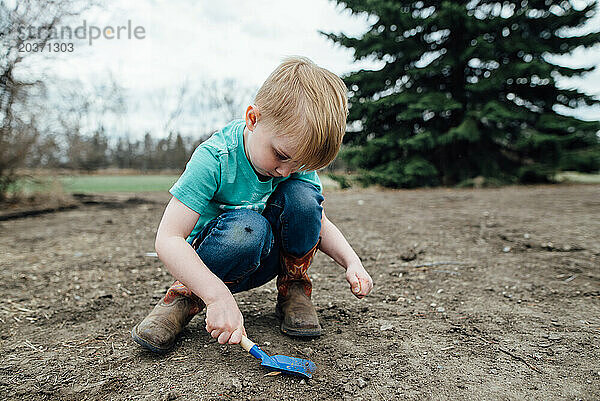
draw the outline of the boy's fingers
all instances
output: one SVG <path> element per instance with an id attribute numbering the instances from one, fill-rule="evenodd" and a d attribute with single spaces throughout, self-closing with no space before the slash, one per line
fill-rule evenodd
<path id="1" fill-rule="evenodd" d="M 369 294 L 373 287 L 372 281 L 370 280 L 365 280 L 365 283 L 363 287 L 363 295 L 365 295 L 365 296 Z"/>
<path id="2" fill-rule="evenodd" d="M 229 339 L 231 335 L 232 334 L 227 331 L 223 331 L 218 337 L 218 342 L 221 344 L 226 344 Z"/>
<path id="3" fill-rule="evenodd" d="M 354 294 L 358 294 L 360 291 L 361 285 L 359 280 L 356 276 L 352 276 L 350 279 L 351 290 Z"/>
<path id="4" fill-rule="evenodd" d="M 236 329 L 232 334 L 228 342 L 230 344 L 237 344 L 241 342 L 242 333 L 240 329 Z"/>
<path id="5" fill-rule="evenodd" d="M 369 281 L 365 279 L 362 279 L 361 282 L 361 286 L 362 292 L 361 290 L 361 295 L 365 296 L 366 295 L 369 293 L 370 289 Z"/>

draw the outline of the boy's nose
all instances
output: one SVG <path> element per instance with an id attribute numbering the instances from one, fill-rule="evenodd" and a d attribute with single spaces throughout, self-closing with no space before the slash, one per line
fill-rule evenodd
<path id="1" fill-rule="evenodd" d="M 290 175 L 292 169 L 291 166 L 281 166 L 276 169 L 276 170 L 279 174 L 285 177 L 286 177 L 289 175 Z"/>

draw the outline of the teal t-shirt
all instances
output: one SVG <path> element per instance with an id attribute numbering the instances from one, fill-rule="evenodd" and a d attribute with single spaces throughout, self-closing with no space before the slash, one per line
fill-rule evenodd
<path id="1" fill-rule="evenodd" d="M 197 147 L 187 164 L 184 172 L 170 190 L 171 194 L 185 205 L 200 215 L 198 220 L 188 239 L 190 243 L 198 232 L 211 220 L 227 210 L 248 209 L 254 210 L 261 214 L 265 208 L 267 199 L 276 188 L 279 183 L 290 178 L 303 180 L 315 185 L 321 193 L 322 187 L 319 177 L 315 171 L 303 172 L 296 172 L 287 177 L 272 178 L 267 181 L 260 181 L 245 154 L 243 142 L 243 134 L 246 122 L 242 120 L 237 120 L 230 123 Z"/>

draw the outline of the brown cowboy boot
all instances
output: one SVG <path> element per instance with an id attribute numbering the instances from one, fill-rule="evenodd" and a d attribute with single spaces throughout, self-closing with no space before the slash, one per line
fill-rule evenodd
<path id="1" fill-rule="evenodd" d="M 163 299 L 161 299 L 150 313 L 137 325 L 132 329 L 131 334 L 134 341 L 153 352 L 160 353 L 165 353 L 173 348 L 177 336 L 195 315 L 202 310 L 205 306 L 202 300 L 195 295 L 179 281 L 176 281 L 169 289 Z"/>
<path id="2" fill-rule="evenodd" d="M 306 254 L 298 259 L 281 251 L 280 270 L 277 280 L 278 295 L 276 309 L 276 313 L 282 320 L 281 327 L 281 331 L 286 334 L 294 336 L 317 336 L 321 335 L 322 331 L 315 308 L 311 300 L 312 284 L 307 274 L 307 270 L 310 265 L 315 254 L 319 243 Z"/>

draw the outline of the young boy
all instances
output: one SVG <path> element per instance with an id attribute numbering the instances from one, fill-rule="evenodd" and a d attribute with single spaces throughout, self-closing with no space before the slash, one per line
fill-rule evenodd
<path id="1" fill-rule="evenodd" d="M 306 272 L 318 248 L 346 269 L 346 278 L 354 295 L 361 299 L 371 291 L 373 282 L 360 260 L 337 227 L 324 214 L 321 182 L 315 171 L 329 164 L 338 153 L 346 127 L 347 105 L 346 88 L 341 79 L 304 57 L 288 58 L 269 76 L 256 95 L 255 103 L 247 108 L 244 120 L 234 121 L 196 148 L 182 175 L 169 192 L 173 195 L 166 208 L 158 229 L 155 245 L 158 256 L 177 280 L 146 318 L 132 329 L 132 337 L 139 344 L 155 352 L 164 353 L 173 347 L 176 337 L 195 314 L 206 308 L 206 330 L 222 344 L 238 344 L 245 333 L 243 317 L 232 294 L 260 286 L 277 277 L 278 292 L 276 312 L 281 319 L 281 331 L 296 336 L 319 336 L 322 330 L 311 297 L 312 284 Z"/>

